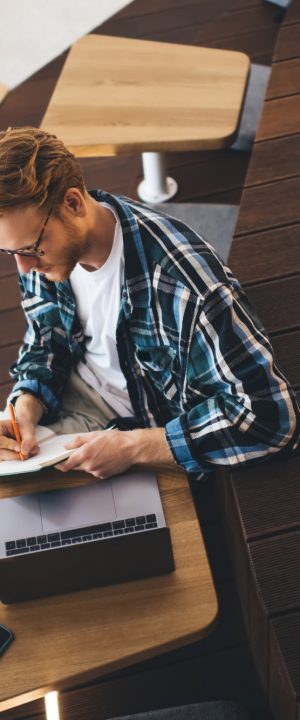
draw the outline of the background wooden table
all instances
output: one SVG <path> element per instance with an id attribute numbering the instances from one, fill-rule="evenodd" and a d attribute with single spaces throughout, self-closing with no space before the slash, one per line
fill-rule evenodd
<path id="1" fill-rule="evenodd" d="M 169 150 L 219 149 L 232 143 L 237 131 L 251 61 L 243 53 L 180 45 L 95 35 L 89 35 L 79 40 L 72 48 L 60 76 L 42 123 L 42 128 L 58 136 L 77 157 L 107 155 L 141 150 L 144 179 L 138 186 L 138 195 L 145 202 L 165 202 L 177 193 L 178 185 L 174 178 L 167 176 L 166 160 L 161 151 Z"/>
<path id="2" fill-rule="evenodd" d="M 15 639 L 1 662 L 0 711 L 21 703 L 40 697 L 52 689 L 68 688 L 100 677 L 110 672 L 176 648 L 206 636 L 213 627 L 217 613 L 217 601 L 200 529 L 185 474 L 177 471 L 164 472 L 158 477 L 166 520 L 170 528 L 175 562 L 175 572 L 163 576 L 18 604 L 0 606 L 0 622 L 14 631 Z M 8 481 L 0 486 L 1 498 L 11 493 Z M 24 491 L 33 490 L 33 484 L 24 478 Z M 39 488 L 45 489 L 50 479 L 46 473 L 46 485 L 38 480 Z M 84 478 L 80 475 L 77 483 L 82 484 Z M 55 486 L 62 486 L 59 477 Z"/>
<path id="3" fill-rule="evenodd" d="M 88 35 L 74 44 L 63 68 L 45 114 L 41 127 L 59 137 L 76 156 L 100 156 L 132 151 L 154 151 L 222 148 L 231 142 L 238 125 L 250 63 L 249 58 L 244 53 L 181 45 L 95 35 Z"/>

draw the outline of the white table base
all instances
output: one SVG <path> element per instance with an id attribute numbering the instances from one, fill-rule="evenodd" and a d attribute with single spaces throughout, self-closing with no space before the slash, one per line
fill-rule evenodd
<path id="1" fill-rule="evenodd" d="M 177 193 L 178 185 L 174 179 L 166 176 L 166 170 L 165 157 L 162 153 L 146 152 L 142 154 L 142 163 L 144 175 L 144 180 L 139 184 L 137 189 L 138 195 L 144 202 L 151 203 L 164 202 L 173 197 Z"/>

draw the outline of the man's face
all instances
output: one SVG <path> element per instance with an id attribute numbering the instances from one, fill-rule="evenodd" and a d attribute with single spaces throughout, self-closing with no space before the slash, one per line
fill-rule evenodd
<path id="1" fill-rule="evenodd" d="M 20 273 L 24 274 L 33 269 L 45 275 L 50 281 L 63 281 L 67 279 L 77 263 L 84 254 L 86 247 L 86 238 L 81 226 L 74 217 L 69 218 L 64 211 L 58 219 L 52 212 L 44 228 L 47 217 L 47 212 L 41 209 L 31 208 L 13 210 L 0 217 L 0 248 L 6 250 L 31 249 L 40 237 L 38 250 L 43 251 L 43 255 L 28 258 L 24 255 L 15 255 L 17 266 Z"/>

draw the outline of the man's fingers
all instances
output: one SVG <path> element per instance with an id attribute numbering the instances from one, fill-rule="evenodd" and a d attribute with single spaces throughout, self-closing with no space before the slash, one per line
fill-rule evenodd
<path id="1" fill-rule="evenodd" d="M 8 449 L 0 449 L 0 462 L 1 462 L 5 460 L 13 461 L 17 461 L 21 458 L 19 458 L 19 453 L 14 452 Z"/>
<path id="2" fill-rule="evenodd" d="M 5 460 L 17 460 L 19 453 L 22 453 L 23 457 L 27 459 L 29 455 L 36 455 L 40 448 L 36 445 L 35 432 L 35 427 L 30 423 L 19 423 L 19 426 L 21 438 L 21 443 L 16 442 L 14 431 L 11 420 L 6 419 L 0 422 L 0 461 Z"/>
<path id="3" fill-rule="evenodd" d="M 37 445 L 34 445 L 31 450 L 30 453 L 30 455 L 31 457 L 37 455 L 40 449 L 41 448 Z"/>
<path id="4" fill-rule="evenodd" d="M 20 452 L 20 447 L 18 443 L 12 438 L 11 438 L 4 436 L 0 436 L 0 449 L 8 450 L 13 451 L 16 453 Z"/>
<path id="5" fill-rule="evenodd" d="M 78 454 L 76 453 L 72 453 L 69 458 L 54 466 L 58 469 L 64 472 L 68 472 L 69 470 L 76 469 L 79 467 L 81 460 L 78 459 Z"/>

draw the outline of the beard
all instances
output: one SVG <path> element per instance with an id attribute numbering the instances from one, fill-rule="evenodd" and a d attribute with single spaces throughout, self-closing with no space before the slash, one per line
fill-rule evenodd
<path id="1" fill-rule="evenodd" d="M 56 282 L 63 282 L 69 278 L 76 265 L 84 254 L 86 250 L 87 244 L 86 238 L 78 229 L 74 227 L 72 223 L 64 219 L 65 245 L 60 251 L 59 256 L 57 261 L 54 259 L 48 271 L 47 268 L 44 273 L 47 279 Z M 43 274 L 43 269 L 42 267 L 37 270 Z"/>

